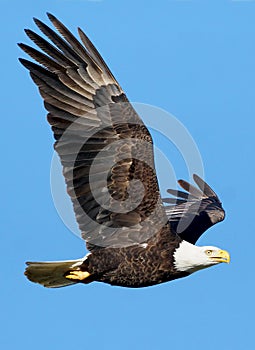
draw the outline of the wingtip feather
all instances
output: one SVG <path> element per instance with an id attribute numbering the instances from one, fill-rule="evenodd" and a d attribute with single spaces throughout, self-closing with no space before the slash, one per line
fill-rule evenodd
<path id="1" fill-rule="evenodd" d="M 200 177 L 196 174 L 193 174 L 193 178 L 195 182 L 200 189 L 206 196 L 211 197 L 216 197 L 217 199 L 217 195 L 216 194 L 210 186 Z"/>
<path id="2" fill-rule="evenodd" d="M 51 20 L 50 21 L 58 19 L 51 13 L 49 12 L 46 12 L 47 17 Z"/>

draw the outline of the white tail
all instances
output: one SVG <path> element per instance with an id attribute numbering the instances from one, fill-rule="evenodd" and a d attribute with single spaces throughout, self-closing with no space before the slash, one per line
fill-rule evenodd
<path id="1" fill-rule="evenodd" d="M 43 285 L 44 287 L 53 288 L 63 287 L 77 283 L 77 282 L 69 280 L 65 278 L 65 274 L 70 270 L 81 265 L 86 258 L 82 258 L 82 259 L 62 261 L 48 262 L 27 262 L 28 267 L 26 269 L 25 274 L 30 281 Z"/>

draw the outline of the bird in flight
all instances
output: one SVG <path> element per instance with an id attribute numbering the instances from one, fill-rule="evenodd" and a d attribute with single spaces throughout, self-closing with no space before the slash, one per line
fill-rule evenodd
<path id="1" fill-rule="evenodd" d="M 230 260 L 229 252 L 213 246 L 196 246 L 195 243 L 208 228 L 224 219 L 225 213 L 219 199 L 213 190 L 197 175 L 193 176 L 196 187 L 183 180 L 179 180 L 179 184 L 185 191 L 169 189 L 170 198 L 161 198 L 155 169 L 152 137 L 98 51 L 83 31 L 78 27 L 80 42 L 54 15 L 48 14 L 49 19 L 57 31 L 53 30 L 38 19 L 34 19 L 37 26 L 48 40 L 29 29 L 24 30 L 28 37 L 37 45 L 40 50 L 22 43 L 18 45 L 37 63 L 21 58 L 20 62 L 27 68 L 33 81 L 38 87 L 48 113 L 47 119 L 52 129 L 55 140 L 54 147 L 60 158 L 68 194 L 71 198 L 78 225 L 89 252 L 85 257 L 75 260 L 44 262 L 28 262 L 25 274 L 29 280 L 50 288 L 67 286 L 78 283 L 86 284 L 96 281 L 124 287 L 143 287 L 158 284 L 187 276 L 196 271 Z"/>

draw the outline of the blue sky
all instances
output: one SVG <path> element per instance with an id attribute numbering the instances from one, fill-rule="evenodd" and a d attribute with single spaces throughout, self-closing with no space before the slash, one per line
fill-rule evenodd
<path id="1" fill-rule="evenodd" d="M 1 283 L 0 344 L 3 349 L 104 349 L 209 349 L 221 348 L 230 349 L 251 348 L 254 343 L 254 248 L 255 242 L 254 201 L 255 99 L 255 1 L 141 1 L 137 2 L 101 1 L 24 1 L 1 0 L 1 115 L 2 170 L 1 203 Z M 73 31 L 81 25 L 101 52 L 131 101 L 146 103 L 162 108 L 176 116 L 186 127 L 194 139 L 202 155 L 206 179 L 218 193 L 227 212 L 226 220 L 208 231 L 199 241 L 200 245 L 213 244 L 229 250 L 232 257 L 231 264 L 204 270 L 188 278 L 146 289 L 134 290 L 109 286 L 97 283 L 54 290 L 49 290 L 28 282 L 23 275 L 25 260 L 59 260 L 77 258 L 84 255 L 84 243 L 70 232 L 58 215 L 53 203 L 50 186 L 50 166 L 53 153 L 52 144 L 53 140 L 40 97 L 28 74 L 17 61 L 17 57 L 25 55 L 16 47 L 16 42 L 28 42 L 23 31 L 27 27 L 35 29 L 32 16 L 46 21 L 46 11 L 52 12 Z M 186 170 L 174 152 L 162 141 L 161 148 L 170 160 L 177 177 L 187 177 Z M 167 174 L 158 173 L 164 191 L 167 186 Z M 155 143 L 161 143 L 155 134 Z"/>

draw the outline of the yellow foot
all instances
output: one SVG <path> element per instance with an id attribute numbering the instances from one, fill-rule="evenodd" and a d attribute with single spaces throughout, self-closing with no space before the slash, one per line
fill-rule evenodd
<path id="1" fill-rule="evenodd" d="M 73 270 L 75 271 L 70 271 L 65 277 L 68 279 L 75 280 L 79 280 L 81 281 L 85 279 L 90 276 L 90 273 L 89 273 L 85 271 Z"/>

